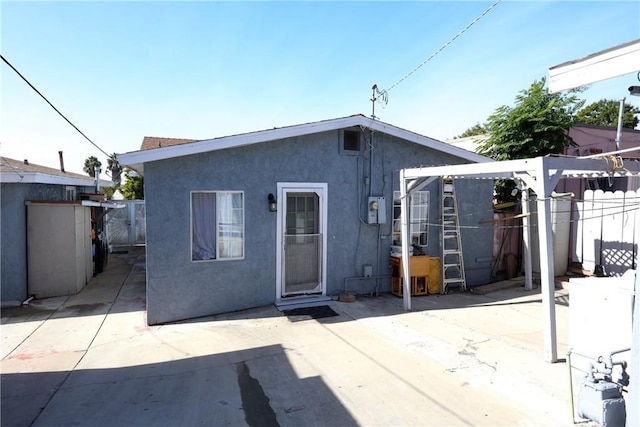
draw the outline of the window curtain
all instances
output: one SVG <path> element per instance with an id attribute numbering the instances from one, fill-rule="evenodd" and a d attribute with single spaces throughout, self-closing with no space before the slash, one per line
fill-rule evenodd
<path id="1" fill-rule="evenodd" d="M 207 260 L 216 258 L 216 230 L 216 193 L 192 193 L 192 260 Z"/>

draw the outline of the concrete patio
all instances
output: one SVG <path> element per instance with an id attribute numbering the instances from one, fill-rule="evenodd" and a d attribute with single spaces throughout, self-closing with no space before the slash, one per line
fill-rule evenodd
<path id="1" fill-rule="evenodd" d="M 339 316 L 292 322 L 273 306 L 158 326 L 145 325 L 145 269 L 143 248 L 132 248 L 125 254 L 111 254 L 106 272 L 96 277 L 77 295 L 31 302 L 30 306 L 2 310 L 2 426 L 90 425 L 94 426 L 151 425 L 349 426 L 359 425 L 572 425 L 567 364 L 543 362 L 541 298 L 539 292 L 511 286 L 482 294 L 466 293 L 414 297 L 412 312 L 403 312 L 402 299 L 386 294 L 376 297 L 360 297 L 353 303 L 332 302 Z M 566 355 L 568 339 L 568 290 L 556 291 L 559 354 Z"/>

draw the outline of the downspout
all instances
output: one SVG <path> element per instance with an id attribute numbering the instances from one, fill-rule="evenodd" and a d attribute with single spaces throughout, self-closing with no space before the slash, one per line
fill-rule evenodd
<path id="1" fill-rule="evenodd" d="M 617 127 L 617 132 L 615 141 L 616 145 L 616 150 L 620 150 L 620 142 L 622 126 L 622 121 L 624 109 L 624 103 L 627 97 L 623 97 L 620 101 L 618 120 Z"/>
<path id="2" fill-rule="evenodd" d="M 374 134 L 372 129 L 369 129 L 369 141 L 368 145 L 369 155 L 369 183 L 368 196 L 372 196 L 373 176 L 373 136 Z M 380 268 L 379 266 L 380 262 L 380 230 L 381 226 L 378 222 L 376 225 L 378 233 L 377 232 L 376 251 L 376 259 L 374 275 L 378 276 Z"/>
<path id="3" fill-rule="evenodd" d="M 367 148 L 369 159 L 369 169 L 368 174 L 369 178 L 368 185 L 368 196 L 372 196 L 371 189 L 372 191 L 373 171 L 373 131 L 370 130 L 368 143 L 365 137 L 365 141 L 367 144 Z"/>

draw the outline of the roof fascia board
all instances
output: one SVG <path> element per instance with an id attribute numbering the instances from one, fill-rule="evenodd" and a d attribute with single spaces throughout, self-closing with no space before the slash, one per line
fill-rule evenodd
<path id="1" fill-rule="evenodd" d="M 403 139 L 474 162 L 489 162 L 491 159 L 472 152 L 451 146 L 445 143 L 363 116 L 358 115 L 324 121 L 267 130 L 206 140 L 185 144 L 149 150 L 141 150 L 118 155 L 121 164 L 140 169 L 143 163 L 196 154 L 288 138 L 357 126 L 362 126 Z"/>
<path id="2" fill-rule="evenodd" d="M 25 172 L 9 171 L 0 173 L 0 181 L 4 183 L 51 184 L 81 186 L 95 186 L 95 179 L 89 178 L 85 179 L 81 178 L 66 177 L 35 172 Z M 102 186 L 103 181 L 101 179 L 101 184 Z M 111 185 L 110 181 L 107 185 Z"/>
<path id="3" fill-rule="evenodd" d="M 464 149 L 427 137 L 381 122 L 370 119 L 370 121 L 366 126 L 373 129 L 423 146 L 447 153 L 466 160 L 481 163 L 491 162 L 492 159 Z"/>
<path id="4" fill-rule="evenodd" d="M 553 93 L 632 73 L 640 70 L 640 39 L 598 52 L 582 58 L 566 62 L 549 68 L 549 91 Z"/>
<path id="5" fill-rule="evenodd" d="M 118 156 L 122 164 L 129 165 L 137 164 L 194 154 L 198 154 L 230 148 L 249 145 L 257 143 L 283 139 L 338 129 L 344 127 L 351 127 L 359 124 L 358 116 L 352 116 L 338 119 L 266 130 L 249 133 L 199 141 L 191 143 L 149 150 L 143 150 L 122 154 Z"/>

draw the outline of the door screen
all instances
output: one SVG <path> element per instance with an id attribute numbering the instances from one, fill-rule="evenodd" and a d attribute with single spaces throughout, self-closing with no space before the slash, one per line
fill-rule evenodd
<path id="1" fill-rule="evenodd" d="M 319 199 L 318 194 L 314 193 L 287 193 L 284 243 L 284 280 L 283 295 L 291 295 L 321 292 L 322 239 L 319 224 Z"/>

